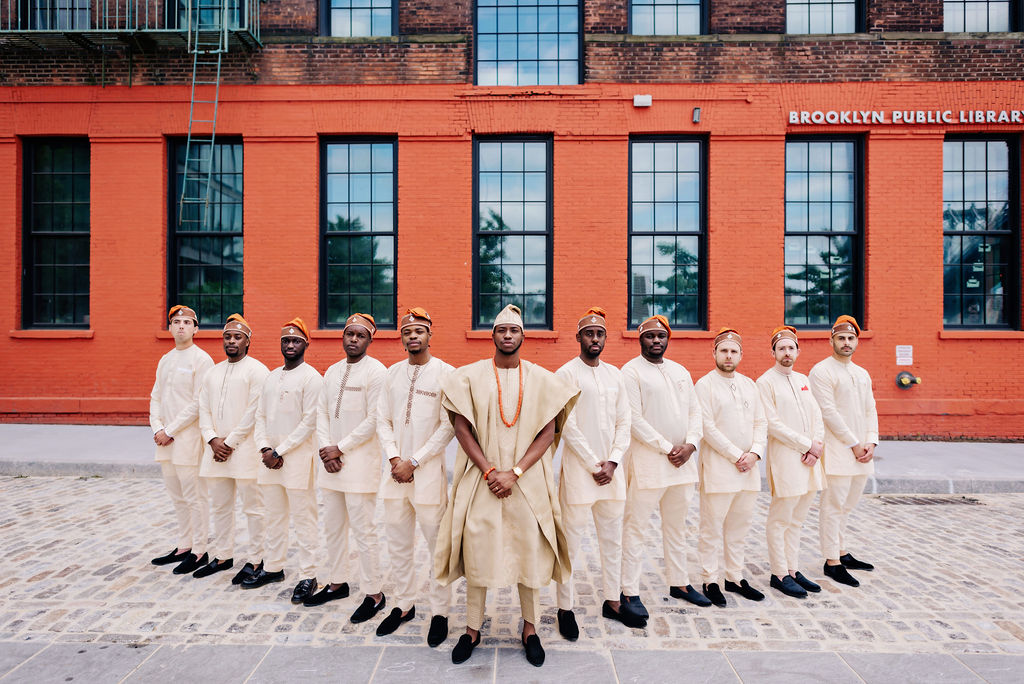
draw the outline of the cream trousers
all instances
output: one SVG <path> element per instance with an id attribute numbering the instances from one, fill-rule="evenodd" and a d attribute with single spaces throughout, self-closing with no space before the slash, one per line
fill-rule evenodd
<path id="1" fill-rule="evenodd" d="M 592 517 L 596 530 L 601 561 L 601 574 L 604 600 L 618 601 L 621 586 L 622 542 L 623 518 L 625 505 L 625 501 L 609 500 L 600 500 L 588 505 L 570 505 L 562 502 L 562 513 L 563 527 L 574 575 L 577 568 L 577 557 L 581 539 L 588 522 L 588 513 Z M 574 577 L 570 577 L 568 582 L 556 584 L 557 608 L 564 610 L 572 610 L 575 603 Z"/>
<path id="2" fill-rule="evenodd" d="M 838 559 L 842 552 L 846 551 L 845 536 L 849 515 L 858 502 L 864 490 L 869 475 L 847 476 L 828 475 L 827 488 L 822 491 L 819 515 L 819 532 L 822 554 L 825 559 Z"/>
<path id="3" fill-rule="evenodd" d="M 656 508 L 660 511 L 666 579 L 669 586 L 686 586 L 690 584 L 686 560 L 686 517 L 695 488 L 695 484 L 683 484 L 654 489 L 639 489 L 634 479 L 628 487 L 623 530 L 622 575 L 622 593 L 628 596 L 637 596 L 640 592 L 640 578 L 643 559 L 644 537 L 651 524 L 651 516 Z"/>
<path id="4" fill-rule="evenodd" d="M 348 571 L 346 566 L 348 555 L 348 539 L 350 528 L 354 535 L 358 551 L 360 591 L 368 595 L 380 593 L 382 585 L 380 566 L 378 536 L 374 520 L 377 493 L 349 493 L 321 488 L 324 502 L 327 564 L 322 573 L 323 584 L 348 582 Z"/>
<path id="5" fill-rule="evenodd" d="M 405 612 L 413 607 L 421 582 L 417 580 L 417 569 L 414 563 L 417 520 L 428 550 L 427 559 L 432 559 L 441 520 L 445 509 L 439 505 L 414 504 L 409 498 L 384 500 L 386 532 L 390 559 L 392 580 L 395 586 L 395 606 Z M 451 599 L 451 587 L 443 585 L 433 577 L 428 563 L 427 567 L 429 578 L 428 597 L 432 615 L 447 616 Z"/>
<path id="6" fill-rule="evenodd" d="M 788 497 L 774 497 L 771 501 L 765 526 L 770 568 L 771 573 L 781 578 L 793 571 L 799 570 L 799 555 L 801 531 L 809 509 L 817 492 L 811 491 L 803 495 Z"/>
<path id="7" fill-rule="evenodd" d="M 268 572 L 276 572 L 284 569 L 289 543 L 289 517 L 294 525 L 296 534 L 300 579 L 316 578 L 316 555 L 319 544 L 319 535 L 317 521 L 317 505 L 315 489 L 289 489 L 277 484 L 261 485 L 265 509 L 265 530 L 264 569 Z"/>
<path id="8" fill-rule="evenodd" d="M 757 498 L 757 492 L 742 491 L 725 493 L 700 493 L 700 517 L 698 552 L 701 564 L 703 583 L 715 583 L 720 582 L 719 557 L 724 546 L 724 559 L 725 579 L 738 584 L 743 577 L 742 570 L 744 558 L 744 539 L 749 531 Z"/>
<path id="9" fill-rule="evenodd" d="M 207 550 L 209 530 L 209 513 L 207 491 L 205 479 L 199 477 L 199 467 L 178 465 L 168 462 L 161 462 L 161 472 L 164 483 L 173 505 L 178 525 L 178 537 L 177 548 L 190 550 L 200 558 Z"/>
<path id="10" fill-rule="evenodd" d="M 236 494 L 241 498 L 243 511 L 248 529 L 248 544 L 244 551 L 244 559 L 257 565 L 263 557 L 264 533 L 264 508 L 262 491 L 254 479 L 215 478 L 205 478 L 211 504 L 213 537 L 211 551 L 211 560 L 215 558 L 220 560 L 233 559 L 235 547 L 235 504 Z"/>
<path id="11" fill-rule="evenodd" d="M 484 620 L 487 588 L 467 584 L 466 588 L 467 604 L 467 627 L 474 630 L 480 630 Z M 519 584 L 518 589 L 522 616 L 524 621 L 536 625 L 540 610 L 539 603 L 539 591 Z"/>

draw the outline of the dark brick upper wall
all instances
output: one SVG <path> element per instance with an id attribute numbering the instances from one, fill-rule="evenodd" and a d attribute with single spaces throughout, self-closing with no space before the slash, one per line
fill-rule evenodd
<path id="1" fill-rule="evenodd" d="M 943 0 L 880 0 L 867 3 L 867 26 L 869 31 L 888 31 L 927 32 L 943 30 Z"/>
<path id="2" fill-rule="evenodd" d="M 262 34 L 270 36 L 277 35 L 315 35 L 319 34 L 320 10 L 321 0 L 272 0 L 260 3 L 260 22 Z"/>
<path id="3" fill-rule="evenodd" d="M 708 32 L 713 34 L 758 33 L 784 33 L 786 24 L 785 11 L 786 0 L 712 0 L 708 10 Z"/>
<path id="4" fill-rule="evenodd" d="M 404 35 L 419 34 L 472 34 L 474 22 L 473 14 L 475 3 L 471 0 L 445 0 L 441 2 L 437 0 L 399 0 L 399 32 Z"/>
<path id="5" fill-rule="evenodd" d="M 585 33 L 627 34 L 629 18 L 629 0 L 603 0 L 590 2 L 583 0 L 584 21 L 583 25 Z"/>

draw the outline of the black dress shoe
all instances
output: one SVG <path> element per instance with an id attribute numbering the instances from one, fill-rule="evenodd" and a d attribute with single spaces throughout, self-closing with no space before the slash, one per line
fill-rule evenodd
<path id="1" fill-rule="evenodd" d="M 777 575 L 772 575 L 770 581 L 770 586 L 775 589 L 791 597 L 803 599 L 807 597 L 807 592 L 795 580 L 795 579 L 787 574 L 780 579 Z"/>
<path id="2" fill-rule="evenodd" d="M 451 652 L 451 656 L 453 664 L 461 664 L 469 659 L 475 647 L 479 645 L 481 638 L 479 633 L 474 641 L 469 634 L 463 634 Z"/>
<path id="3" fill-rule="evenodd" d="M 743 597 L 752 601 L 760 601 L 764 599 L 764 594 L 751 586 L 744 578 L 739 584 L 734 583 L 728 580 L 724 581 L 724 588 L 728 591 L 738 593 Z"/>
<path id="4" fill-rule="evenodd" d="M 396 631 L 401 624 L 415 618 L 415 607 L 412 607 L 406 615 L 402 616 L 402 609 L 395 607 L 376 628 L 376 636 L 385 636 L 391 634 Z"/>
<path id="5" fill-rule="evenodd" d="M 285 580 L 285 574 L 283 570 L 273 572 L 269 572 L 262 568 L 241 582 L 241 588 L 246 589 L 252 589 L 257 588 L 269 583 L 278 582 Z"/>
<path id="6" fill-rule="evenodd" d="M 242 568 L 232 579 L 231 584 L 236 585 L 241 584 L 246 578 L 255 574 L 263 568 L 262 560 L 257 567 L 250 562 L 246 562 Z"/>
<path id="7" fill-rule="evenodd" d="M 296 586 L 291 597 L 291 603 L 296 604 L 303 603 L 306 599 L 314 595 L 318 586 L 316 578 L 308 578 L 299 581 Z"/>
<path id="8" fill-rule="evenodd" d="M 579 629 L 573 610 L 563 610 L 559 609 L 557 612 L 557 619 L 559 632 L 562 637 L 570 641 L 576 641 L 579 636 Z"/>
<path id="9" fill-rule="evenodd" d="M 233 559 L 220 560 L 216 558 L 214 560 L 196 570 L 193 574 L 193 578 L 203 578 L 228 569 L 233 568 Z"/>
<path id="10" fill-rule="evenodd" d="M 673 598 L 682 599 L 701 607 L 707 607 L 712 605 L 711 601 L 700 593 L 695 590 L 690 584 L 685 587 L 678 587 L 674 586 L 670 587 L 669 595 Z"/>
<path id="11" fill-rule="evenodd" d="M 798 571 L 794 576 L 795 582 L 808 592 L 817 593 L 821 591 L 821 586 L 808 579 Z"/>
<path id="12" fill-rule="evenodd" d="M 628 604 L 628 610 L 629 610 L 638 616 L 646 620 L 650 618 L 649 613 L 644 605 L 641 601 L 639 596 L 632 596 L 628 597 L 620 594 L 620 604 Z"/>
<path id="13" fill-rule="evenodd" d="M 188 574 L 192 573 L 209 562 L 208 553 L 204 553 L 200 558 L 191 552 L 187 554 L 186 559 L 179 564 L 172 572 L 179 575 Z"/>
<path id="14" fill-rule="evenodd" d="M 375 603 L 373 598 L 369 596 L 365 597 L 363 601 L 357 608 L 351 616 L 350 621 L 356 624 L 364 622 L 370 619 L 383 609 L 386 603 L 386 597 L 382 593 L 382 597 L 379 603 Z"/>
<path id="15" fill-rule="evenodd" d="M 526 657 L 529 663 L 537 667 L 543 666 L 545 659 L 545 653 L 538 636 L 536 634 L 532 634 L 522 640 Z"/>
<path id="16" fill-rule="evenodd" d="M 620 603 L 620 610 L 616 611 L 610 607 L 609 602 L 605 601 L 602 607 L 602 613 L 603 617 L 620 622 L 626 626 L 632 628 L 645 628 L 647 624 L 646 620 L 635 613 L 627 609 L 625 603 Z"/>
<path id="17" fill-rule="evenodd" d="M 427 640 L 428 646 L 435 647 L 441 644 L 447 639 L 449 628 L 448 619 L 446 616 L 434 615 L 431 619 L 430 626 L 428 631 Z"/>
<path id="18" fill-rule="evenodd" d="M 833 565 L 829 565 L 826 563 L 823 569 L 825 575 L 836 582 L 853 587 L 859 587 L 859 581 L 851 575 L 843 564 Z"/>
<path id="19" fill-rule="evenodd" d="M 189 551 L 185 551 L 179 554 L 176 547 L 175 549 L 173 549 L 166 555 L 154 558 L 151 561 L 152 564 L 157 566 L 175 563 L 180 563 L 186 559 L 190 552 Z"/>
<path id="20" fill-rule="evenodd" d="M 334 590 L 330 589 L 330 584 L 327 585 L 320 591 L 307 597 L 303 602 L 303 606 L 310 607 L 322 605 L 330 601 L 348 597 L 350 593 L 348 582 L 340 584 L 338 588 Z"/>
<path id="21" fill-rule="evenodd" d="M 849 553 L 840 556 L 839 560 L 847 569 L 854 570 L 860 570 L 871 571 L 875 568 L 872 564 L 856 559 Z"/>
<path id="22" fill-rule="evenodd" d="M 703 584 L 703 594 L 710 600 L 712 604 L 718 607 L 724 607 L 728 604 L 717 583 Z"/>

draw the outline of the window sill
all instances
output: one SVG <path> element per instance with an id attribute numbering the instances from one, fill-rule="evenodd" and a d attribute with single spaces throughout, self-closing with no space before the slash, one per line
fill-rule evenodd
<path id="1" fill-rule="evenodd" d="M 320 329 L 311 331 L 311 338 L 315 340 L 318 339 L 342 339 L 344 335 L 344 329 L 339 328 L 337 329 Z M 400 339 L 401 335 L 400 331 L 396 330 L 384 329 L 386 330 L 379 330 L 373 335 L 374 339 Z"/>
<path id="2" fill-rule="evenodd" d="M 22 330 L 13 330 L 9 331 L 9 337 L 19 339 L 92 339 L 95 332 L 91 329 L 24 329 Z"/>
<path id="3" fill-rule="evenodd" d="M 1007 330 L 959 329 L 957 330 L 939 330 L 938 335 L 939 339 L 985 340 L 983 339 L 1000 340 L 1017 340 L 1024 339 L 1024 331 Z"/>
<path id="4" fill-rule="evenodd" d="M 559 332 L 552 330 L 547 330 L 527 329 L 524 336 L 528 339 L 559 339 Z M 485 330 L 467 330 L 465 334 L 466 339 L 492 339 L 492 331 Z"/>

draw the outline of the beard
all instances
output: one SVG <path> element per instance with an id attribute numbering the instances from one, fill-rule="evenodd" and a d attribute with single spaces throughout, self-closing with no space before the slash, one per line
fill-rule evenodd
<path id="1" fill-rule="evenodd" d="M 505 356 L 512 356 L 518 352 L 524 340 L 525 339 L 520 339 L 519 343 L 510 351 L 506 351 L 500 346 L 496 344 L 495 346 L 498 352 Z"/>

